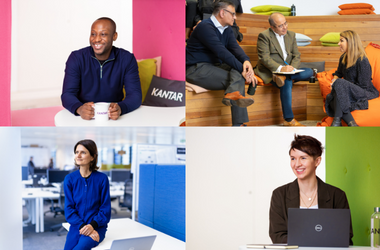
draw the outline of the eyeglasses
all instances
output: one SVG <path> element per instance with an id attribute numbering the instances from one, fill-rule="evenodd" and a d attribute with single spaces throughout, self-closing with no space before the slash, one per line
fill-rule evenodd
<path id="1" fill-rule="evenodd" d="M 228 12 L 234 17 L 236 17 L 236 13 L 230 11 L 226 9 L 222 9 Z"/>
<path id="2" fill-rule="evenodd" d="M 286 22 L 282 24 L 275 27 L 282 29 L 283 27 L 287 27 L 288 25 L 288 23 Z"/>

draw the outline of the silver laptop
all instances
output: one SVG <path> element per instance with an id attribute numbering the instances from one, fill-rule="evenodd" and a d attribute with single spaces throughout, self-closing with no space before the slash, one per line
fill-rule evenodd
<path id="1" fill-rule="evenodd" d="M 308 209 L 288 208 L 288 245 L 308 246 L 315 247 L 348 247 L 350 240 L 350 209 Z"/>
<path id="2" fill-rule="evenodd" d="M 150 236 L 134 238 L 129 238 L 125 239 L 115 240 L 112 243 L 110 250 L 150 250 L 152 247 L 156 237 L 156 235 L 152 236 Z"/>

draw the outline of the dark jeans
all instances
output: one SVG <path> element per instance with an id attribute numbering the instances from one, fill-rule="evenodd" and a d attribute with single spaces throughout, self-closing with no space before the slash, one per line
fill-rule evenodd
<path id="1" fill-rule="evenodd" d="M 218 64 L 214 65 L 209 63 L 199 63 L 190 67 L 186 71 L 186 81 L 204 88 L 210 90 L 225 90 L 225 94 L 234 92 L 239 91 L 241 95 L 245 96 L 245 80 L 241 74 L 241 73 L 236 70 L 225 64 Z M 248 117 L 247 108 L 242 108 L 234 106 L 231 106 L 232 122 L 233 125 L 238 125 L 249 121 Z"/>
<path id="2" fill-rule="evenodd" d="M 313 74 L 313 70 L 309 68 L 299 68 L 305 71 L 299 73 L 290 75 L 286 75 L 286 78 L 284 86 L 280 87 L 278 87 L 274 81 L 270 82 L 275 86 L 280 89 L 280 96 L 282 107 L 283 116 L 285 120 L 290 120 L 294 118 L 293 112 L 292 109 L 292 92 L 293 80 L 295 82 L 304 80 L 308 80 Z"/>

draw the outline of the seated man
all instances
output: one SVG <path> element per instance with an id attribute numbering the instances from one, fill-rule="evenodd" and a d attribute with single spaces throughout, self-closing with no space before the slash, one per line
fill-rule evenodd
<path id="1" fill-rule="evenodd" d="M 244 52 L 238 44 L 231 28 L 236 17 L 234 4 L 228 0 L 220 0 L 215 3 L 212 17 L 198 24 L 191 35 L 187 43 L 186 52 L 186 80 L 189 82 L 210 90 L 225 90 L 225 96 L 222 102 L 227 106 L 231 106 L 232 120 L 233 126 L 244 126 L 244 123 L 249 121 L 246 107 L 253 104 L 253 99 L 244 97 L 245 91 L 245 82 L 256 84 L 256 79 L 249 58 Z"/>
<path id="2" fill-rule="evenodd" d="M 271 83 L 280 89 L 280 96 L 282 107 L 283 116 L 285 120 L 283 124 L 285 126 L 304 126 L 294 119 L 292 108 L 292 87 L 293 81 L 309 80 L 313 73 L 312 69 L 302 68 L 303 72 L 287 75 L 274 74 L 271 72 L 290 72 L 296 69 L 300 66 L 300 54 L 298 50 L 295 35 L 295 33 L 287 30 L 287 22 L 284 16 L 280 13 L 272 13 L 269 17 L 270 28 L 260 33 L 258 37 L 257 46 L 258 57 L 259 59 L 256 67 L 254 71 L 265 83 Z"/>
<path id="3" fill-rule="evenodd" d="M 107 102 L 111 103 L 109 109 L 109 117 L 115 121 L 120 116 L 136 109 L 141 105 L 142 95 L 137 63 L 134 55 L 123 49 L 112 46 L 113 42 L 117 39 L 116 24 L 111 18 L 99 18 L 92 24 L 90 38 L 90 46 L 76 51 L 72 52 L 67 61 L 63 86 L 63 91 L 61 96 L 62 104 L 65 108 L 75 115 L 79 115 L 86 120 L 90 120 L 94 115 L 94 103 L 99 102 Z M 125 98 L 123 101 L 123 87 L 125 91 Z"/>

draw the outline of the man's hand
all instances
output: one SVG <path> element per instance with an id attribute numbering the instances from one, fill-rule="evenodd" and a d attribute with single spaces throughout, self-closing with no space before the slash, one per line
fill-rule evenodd
<path id="1" fill-rule="evenodd" d="M 286 65 L 288 66 L 284 66 L 281 68 L 281 72 L 290 72 L 294 70 L 294 67 L 290 65 Z"/>
<path id="2" fill-rule="evenodd" d="M 120 106 L 116 103 L 111 103 L 108 111 L 109 115 L 109 118 L 113 120 L 117 120 L 121 114 L 121 110 Z"/>
<path id="3" fill-rule="evenodd" d="M 76 111 L 76 113 L 80 115 L 82 119 L 87 120 L 89 120 L 93 118 L 94 116 L 94 103 L 92 102 L 88 102 L 79 107 Z"/>
<path id="4" fill-rule="evenodd" d="M 100 239 L 99 236 L 98 232 L 95 230 L 93 230 L 91 234 L 88 236 L 91 237 L 94 241 L 99 242 Z"/>
<path id="5" fill-rule="evenodd" d="M 245 61 L 243 64 L 243 70 L 242 74 L 246 81 L 247 82 L 251 82 L 251 79 L 254 75 L 253 69 L 251 63 L 249 61 Z"/>
<path id="6" fill-rule="evenodd" d="M 85 225 L 82 229 L 80 229 L 79 233 L 86 236 L 90 236 L 90 234 L 92 234 L 94 230 L 94 229 L 91 224 L 89 224 Z"/>

